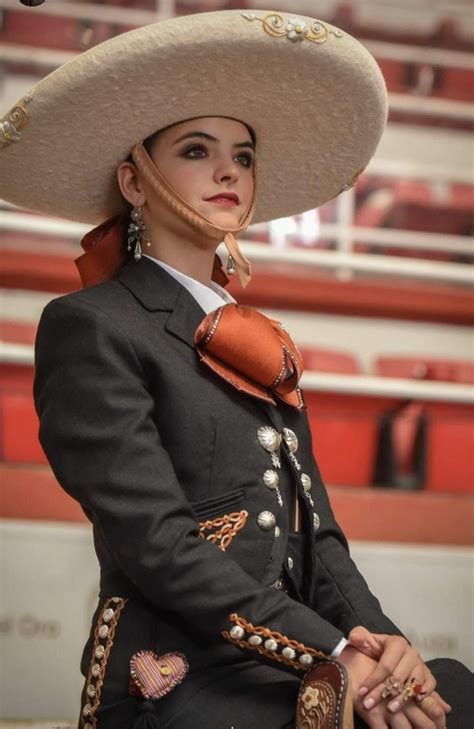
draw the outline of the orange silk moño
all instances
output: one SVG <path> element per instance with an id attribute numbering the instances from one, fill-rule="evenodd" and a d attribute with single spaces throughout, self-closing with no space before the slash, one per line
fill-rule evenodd
<path id="1" fill-rule="evenodd" d="M 217 374 L 238 389 L 246 392 L 252 396 L 275 404 L 274 395 L 297 409 L 302 409 L 304 405 L 298 384 L 303 370 L 302 359 L 293 341 L 278 321 L 268 318 L 253 308 L 231 304 L 227 304 L 209 313 L 198 326 L 194 338 L 195 346 L 201 360 Z"/>

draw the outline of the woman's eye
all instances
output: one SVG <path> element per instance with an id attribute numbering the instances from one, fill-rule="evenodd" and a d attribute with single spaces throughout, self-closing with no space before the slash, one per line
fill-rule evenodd
<path id="1" fill-rule="evenodd" d="M 245 167 L 251 168 L 251 167 L 253 163 L 253 156 L 250 154 L 241 154 L 243 155 L 239 155 L 238 159 L 243 159 L 244 161 L 243 163 Z"/>
<path id="2" fill-rule="evenodd" d="M 205 152 L 204 148 L 200 145 L 193 145 L 193 146 L 187 149 L 183 154 L 183 156 L 192 158 L 196 158 L 196 154 L 190 154 L 196 152 L 200 152 L 204 153 Z"/>
<path id="3" fill-rule="evenodd" d="M 206 155 L 206 151 L 204 147 L 200 145 L 194 145 L 183 152 L 182 156 L 191 159 L 199 159 Z M 253 163 L 253 155 L 246 153 L 238 155 L 236 159 L 240 160 L 244 167 L 251 168 Z"/>

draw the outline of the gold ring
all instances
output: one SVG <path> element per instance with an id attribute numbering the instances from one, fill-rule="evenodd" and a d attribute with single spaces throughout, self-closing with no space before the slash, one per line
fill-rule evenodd
<path id="1" fill-rule="evenodd" d="M 433 703 L 436 703 L 436 701 L 432 696 L 428 695 L 427 694 L 419 703 L 419 707 L 423 710 Z"/>

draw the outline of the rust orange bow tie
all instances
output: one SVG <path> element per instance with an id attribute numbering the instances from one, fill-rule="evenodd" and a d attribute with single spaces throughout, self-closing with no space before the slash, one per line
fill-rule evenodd
<path id="1" fill-rule="evenodd" d="M 252 308 L 233 304 L 227 304 L 209 313 L 197 327 L 194 337 L 194 343 L 200 359 L 216 373 L 236 388 L 254 397 L 276 404 L 274 396 L 299 410 L 305 407 L 298 383 L 303 370 L 302 358 L 291 338 L 280 322 L 269 318 Z"/>

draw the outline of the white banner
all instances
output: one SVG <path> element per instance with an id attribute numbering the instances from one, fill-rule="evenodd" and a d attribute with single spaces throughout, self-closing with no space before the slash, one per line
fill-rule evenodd
<path id="1" fill-rule="evenodd" d="M 81 525 L 3 520 L 0 524 L 0 537 L 2 545 L 0 631 L 1 649 L 0 702 L 2 719 L 48 719 L 58 727 L 58 717 L 72 721 L 77 720 L 83 680 L 78 667 L 83 646 L 87 637 L 98 590 L 98 570 L 89 527 Z M 425 659 L 440 656 L 454 657 L 474 668 L 472 624 L 473 608 L 472 580 L 473 550 L 467 548 L 357 543 L 352 545 L 353 557 L 388 615 L 420 650 Z"/>

